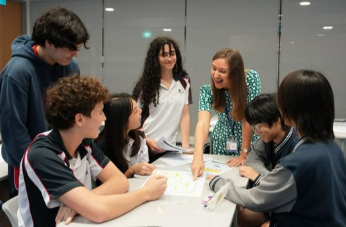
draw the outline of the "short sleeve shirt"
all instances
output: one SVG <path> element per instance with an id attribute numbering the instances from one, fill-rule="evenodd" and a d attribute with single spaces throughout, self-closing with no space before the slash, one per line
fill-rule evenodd
<path id="1" fill-rule="evenodd" d="M 64 145 L 58 130 L 55 129 L 41 134 L 36 137 L 30 145 L 23 157 L 21 164 L 19 182 L 19 210 L 18 214 L 19 226 L 25 225 L 26 226 L 55 226 L 55 219 L 60 205 L 62 205 L 58 198 L 67 192 L 77 187 L 85 187 L 91 190 L 90 183 L 91 179 L 95 179 L 109 162 L 109 160 L 91 139 L 85 139 L 76 150 L 79 156 L 75 159 L 68 153 Z"/>
<path id="2" fill-rule="evenodd" d="M 175 74 L 174 73 L 172 82 L 170 88 L 168 89 L 161 83 L 159 90 L 159 102 L 155 107 L 152 102 L 149 106 L 149 115 L 147 116 L 142 112 L 142 119 L 143 123 L 142 128 L 145 133 L 147 137 L 151 138 L 157 141 L 163 136 L 168 142 L 172 144 L 176 144 L 176 138 L 178 131 L 181 118 L 183 111 L 184 106 L 187 105 L 192 104 L 191 85 L 190 79 L 188 75 L 183 76 Z M 137 97 L 134 95 L 137 99 L 137 104 L 139 108 L 143 108 L 141 101 L 141 94 Z M 137 90 L 136 93 L 140 93 Z"/>
<path id="3" fill-rule="evenodd" d="M 149 162 L 148 148 L 146 144 L 146 139 L 145 139 L 140 136 L 141 144 L 140 148 L 137 154 L 137 155 L 131 157 L 131 152 L 132 154 L 134 140 L 131 137 L 130 139 L 125 150 L 124 151 L 124 155 L 127 161 L 128 161 L 129 167 L 137 163 L 145 162 Z"/>
<path id="4" fill-rule="evenodd" d="M 218 117 L 218 120 L 216 124 L 212 133 L 213 145 L 213 154 L 230 155 L 234 156 L 238 156 L 240 152 L 242 139 L 242 128 L 241 121 L 236 121 L 230 117 L 227 117 L 226 113 L 217 113 Z M 257 72 L 253 70 L 248 70 L 246 75 L 247 93 L 247 101 L 248 103 L 253 99 L 260 94 L 261 90 L 261 85 L 260 78 Z M 212 92 L 211 85 L 204 85 L 200 88 L 199 111 L 207 111 L 211 112 L 213 103 L 213 96 Z M 228 153 L 226 150 L 226 145 L 227 139 L 231 139 L 233 137 L 237 142 L 238 151 L 233 153 Z M 227 107 L 228 112 L 231 113 L 233 103 L 228 91 L 226 89 L 225 92 Z M 252 141 L 256 140 L 258 136 L 253 136 Z M 234 135 L 230 135 L 232 131 L 234 131 Z M 234 130 L 231 129 L 233 124 Z"/>

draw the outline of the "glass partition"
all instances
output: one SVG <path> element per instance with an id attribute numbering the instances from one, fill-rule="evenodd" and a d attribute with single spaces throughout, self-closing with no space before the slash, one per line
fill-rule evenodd
<path id="1" fill-rule="evenodd" d="M 264 0 L 259 1 L 245 0 L 220 0 L 216 1 L 202 0 L 187 0 L 187 24 L 186 47 L 186 67 L 191 76 L 192 81 L 194 104 L 190 107 L 192 133 L 197 122 L 198 108 L 199 89 L 201 85 L 210 84 L 210 71 L 212 58 L 215 53 L 222 48 L 229 47 L 237 49 L 243 57 L 245 68 L 256 70 L 260 76 L 262 84 L 262 92 L 273 92 L 276 90 L 277 76 L 277 29 L 278 1 Z"/>
<path id="2" fill-rule="evenodd" d="M 115 11 L 104 11 L 104 57 L 103 82 L 114 92 L 124 92 L 131 93 L 135 83 L 141 75 L 144 66 L 144 62 L 149 45 L 152 40 L 159 36 L 169 36 L 175 39 L 180 45 L 182 54 L 184 53 L 185 7 L 185 0 L 166 1 L 148 0 L 116 0 L 104 0 L 104 8 L 113 8 Z M 171 29 L 171 31 L 165 31 L 162 29 Z"/>
<path id="3" fill-rule="evenodd" d="M 282 27 L 281 56 L 280 66 L 281 70 L 280 80 L 291 71 L 302 69 L 311 69 L 320 71 L 327 77 L 330 82 L 334 92 L 336 114 L 336 118 L 346 118 L 346 104 L 345 100 L 346 96 L 346 62 L 345 58 L 346 48 L 346 16 L 345 12 L 346 6 L 346 1 L 342 0 L 332 0 L 328 1 L 322 0 L 313 0 L 309 6 L 301 6 L 298 1 L 283 1 L 282 10 L 283 8 Z M 324 29 L 324 27 L 333 27 L 330 29 Z"/>
<path id="4" fill-rule="evenodd" d="M 68 7 L 80 16 L 90 33 L 89 50 L 82 50 L 79 54 L 78 60 L 82 73 L 87 75 L 96 76 L 106 84 L 112 92 L 126 92 L 130 93 L 144 66 L 144 61 L 149 44 L 155 37 L 168 35 L 179 42 L 184 59 L 184 65 L 191 78 L 194 104 L 190 106 L 191 124 L 191 136 L 197 123 L 199 90 L 201 85 L 210 83 L 210 73 L 211 59 L 215 52 L 224 47 L 230 47 L 238 49 L 244 58 L 245 67 L 256 70 L 259 74 L 262 82 L 262 92 L 275 92 L 277 88 L 277 82 L 290 72 L 298 69 L 305 68 L 322 71 L 329 79 L 334 90 L 336 105 L 336 118 L 346 118 L 346 91 L 344 87 L 346 83 L 346 67 L 344 53 L 346 53 L 345 31 L 346 15 L 344 11 L 346 7 L 346 0 L 313 0 L 309 6 L 301 6 L 297 0 L 231 0 L 174 0 L 96 0 L 44 1 L 31 0 L 29 6 L 29 15 L 31 27 L 40 13 L 52 6 L 59 5 Z M 278 65 L 278 37 L 279 25 L 278 20 L 279 8 L 281 3 L 282 11 L 281 42 L 280 61 Z M 330 30 L 323 29 L 324 26 L 333 26 Z M 105 11 L 105 8 L 113 8 L 115 11 Z M 172 29 L 167 32 L 162 29 Z"/>

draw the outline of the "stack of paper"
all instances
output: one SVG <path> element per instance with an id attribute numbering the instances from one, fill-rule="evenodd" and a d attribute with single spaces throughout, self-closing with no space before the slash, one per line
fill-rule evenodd
<path id="1" fill-rule="evenodd" d="M 162 136 L 159 140 L 158 142 L 157 140 L 157 146 L 158 146 L 166 151 L 170 151 L 181 152 L 189 150 L 190 149 L 186 149 L 179 146 L 176 146 L 167 142 L 165 138 Z"/>
<path id="2" fill-rule="evenodd" d="M 165 162 L 166 163 L 171 165 L 172 166 L 176 166 L 188 164 L 191 164 L 193 160 L 193 155 L 184 155 L 173 153 L 168 153 L 158 159 Z M 212 161 L 212 158 L 210 157 L 204 157 L 204 161 Z"/>

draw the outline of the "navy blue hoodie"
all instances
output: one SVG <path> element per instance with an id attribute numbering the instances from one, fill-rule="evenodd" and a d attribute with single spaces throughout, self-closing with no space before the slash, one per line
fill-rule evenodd
<path id="1" fill-rule="evenodd" d="M 63 66 L 56 64 L 53 67 L 41 59 L 33 52 L 32 47 L 34 43 L 29 36 L 24 35 L 16 38 L 12 44 L 12 57 L 1 73 L 0 78 L 0 122 L 1 134 L 3 142 L 2 149 L 2 154 L 3 158 L 9 165 L 18 167 L 23 155 L 32 139 L 39 133 L 47 131 L 49 127 L 45 119 L 45 105 L 44 101 L 45 97 L 46 89 L 60 78 L 76 73 L 80 73 L 78 65 L 74 57 L 68 66 Z"/>

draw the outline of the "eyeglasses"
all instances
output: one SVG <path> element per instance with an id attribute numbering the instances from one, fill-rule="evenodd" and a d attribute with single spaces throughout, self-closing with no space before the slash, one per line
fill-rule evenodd
<path id="1" fill-rule="evenodd" d="M 260 134 L 262 133 L 261 129 L 260 129 L 263 124 L 256 124 L 254 125 L 250 125 L 253 131 L 256 133 L 256 132 Z"/>

